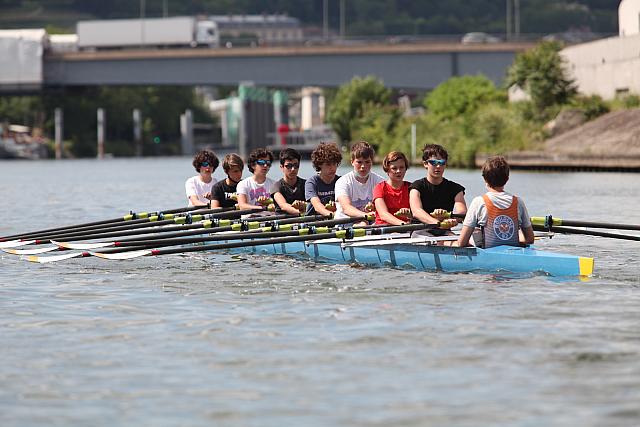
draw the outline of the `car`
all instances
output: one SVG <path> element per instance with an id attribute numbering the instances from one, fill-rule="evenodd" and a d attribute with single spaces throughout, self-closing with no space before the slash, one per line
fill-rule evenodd
<path id="1" fill-rule="evenodd" d="M 502 40 L 499 38 L 483 32 L 471 32 L 466 34 L 461 38 L 461 43 L 465 44 L 484 43 L 496 43 Z"/>

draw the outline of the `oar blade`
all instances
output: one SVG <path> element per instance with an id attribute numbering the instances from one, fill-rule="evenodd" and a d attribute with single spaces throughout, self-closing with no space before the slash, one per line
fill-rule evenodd
<path id="1" fill-rule="evenodd" d="M 35 243 L 37 241 L 33 240 L 21 240 L 17 239 L 19 240 L 13 240 L 4 242 L 0 242 L 0 249 L 7 248 L 14 248 L 23 246 Z"/>
<path id="2" fill-rule="evenodd" d="M 132 259 L 152 254 L 152 250 L 141 250 L 137 251 L 134 251 L 118 253 L 110 253 L 90 252 L 91 255 L 105 259 L 112 260 L 123 260 Z"/>
<path id="3" fill-rule="evenodd" d="M 24 249 L 4 248 L 1 250 L 5 252 L 16 255 L 35 255 L 54 251 L 60 248 L 56 246 L 47 246 L 49 247 L 44 247 L 29 249 Z"/>
<path id="4" fill-rule="evenodd" d="M 59 247 L 67 249 L 82 250 L 89 250 L 102 248 L 114 246 L 114 242 L 108 242 L 86 243 L 60 242 L 52 240 L 51 239 L 51 243 Z"/>
<path id="5" fill-rule="evenodd" d="M 89 254 L 86 252 L 70 252 L 72 253 L 67 253 L 59 255 L 49 256 L 37 256 L 33 255 L 31 256 L 27 256 L 26 259 L 31 262 L 40 263 L 47 263 L 60 261 L 73 258 L 86 256 Z"/>

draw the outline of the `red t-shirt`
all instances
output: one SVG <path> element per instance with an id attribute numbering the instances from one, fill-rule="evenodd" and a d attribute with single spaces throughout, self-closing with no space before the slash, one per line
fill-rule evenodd
<path id="1" fill-rule="evenodd" d="M 404 181 L 401 189 L 395 189 L 385 181 L 375 185 L 373 192 L 373 197 L 374 203 L 377 198 L 383 198 L 389 212 L 393 214 L 402 208 L 410 208 L 409 199 L 409 192 L 410 182 Z M 376 224 L 388 224 L 382 220 L 376 211 Z"/>

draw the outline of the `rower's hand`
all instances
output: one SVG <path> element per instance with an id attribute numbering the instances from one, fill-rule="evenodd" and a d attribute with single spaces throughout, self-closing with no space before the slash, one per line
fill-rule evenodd
<path id="1" fill-rule="evenodd" d="M 403 221 L 408 222 L 412 219 L 412 214 L 410 209 L 408 208 L 401 208 L 393 214 L 395 217 Z"/>
<path id="2" fill-rule="evenodd" d="M 209 200 L 212 200 L 212 196 L 211 192 L 208 192 L 204 194 L 203 197 Z"/>
<path id="3" fill-rule="evenodd" d="M 266 207 L 274 203 L 272 199 L 270 197 L 266 196 L 261 196 L 256 199 L 256 203 L 264 207 Z"/>
<path id="4" fill-rule="evenodd" d="M 450 214 L 447 210 L 443 209 L 435 209 L 434 211 L 430 213 L 431 216 L 441 222 L 446 219 L 450 219 Z"/>
<path id="5" fill-rule="evenodd" d="M 371 201 L 364 206 L 363 210 L 365 213 L 374 212 L 375 210 L 374 204 Z"/>
<path id="6" fill-rule="evenodd" d="M 325 208 L 329 211 L 332 212 L 336 212 L 337 209 L 336 206 L 335 202 L 332 200 L 329 201 L 329 202 L 325 204 Z"/>
<path id="7" fill-rule="evenodd" d="M 304 201 L 300 200 L 296 200 L 292 202 L 291 206 L 295 209 L 297 209 L 300 213 L 304 213 L 306 211 L 307 203 Z"/>
<path id="8" fill-rule="evenodd" d="M 440 222 L 439 224 L 439 228 L 444 229 L 450 229 L 455 226 L 457 225 L 457 221 L 454 219 L 453 219 L 449 218 L 451 219 L 446 219 Z"/>

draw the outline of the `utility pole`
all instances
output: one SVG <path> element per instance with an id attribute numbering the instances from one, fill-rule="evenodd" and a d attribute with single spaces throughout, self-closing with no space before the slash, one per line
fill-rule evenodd
<path id="1" fill-rule="evenodd" d="M 144 46 L 145 42 L 145 28 L 144 23 L 145 11 L 146 7 L 145 4 L 145 0 L 140 0 L 140 11 L 139 9 L 140 17 L 140 29 L 141 33 L 140 44 L 141 49 Z"/>
<path id="2" fill-rule="evenodd" d="M 512 24 L 511 20 L 512 16 L 512 0 L 506 0 L 506 41 L 510 41 L 511 39 L 511 34 Z"/>
<path id="3" fill-rule="evenodd" d="M 343 41 L 346 35 L 345 14 L 345 0 L 340 0 L 340 37 Z"/>
<path id="4" fill-rule="evenodd" d="M 520 35 L 520 0 L 513 0 L 515 1 L 515 5 L 514 10 L 515 10 L 514 14 L 515 26 L 515 39 L 519 41 Z"/>
<path id="5" fill-rule="evenodd" d="M 328 14 L 328 0 L 323 0 L 323 37 L 324 41 L 328 41 L 329 35 Z"/>

